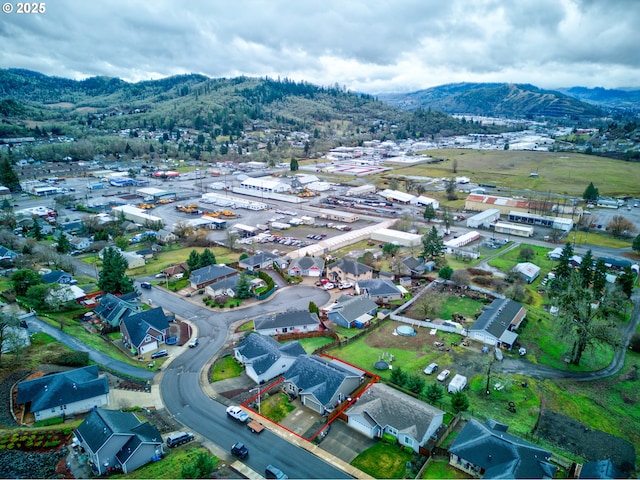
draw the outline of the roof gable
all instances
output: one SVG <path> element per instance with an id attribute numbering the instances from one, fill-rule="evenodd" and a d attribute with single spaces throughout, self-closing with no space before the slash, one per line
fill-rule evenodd
<path id="1" fill-rule="evenodd" d="M 200 268 L 191 272 L 190 279 L 192 283 L 199 284 L 215 281 L 215 280 L 238 272 L 236 270 L 225 265 L 219 265 L 215 264 Z"/>
<path id="2" fill-rule="evenodd" d="M 296 327 L 306 325 L 312 325 L 316 326 L 320 324 L 320 322 L 316 313 L 312 313 L 307 310 L 289 310 L 289 311 L 277 313 L 274 315 L 267 315 L 254 319 L 254 325 L 256 330 L 290 327 Z"/>
<path id="3" fill-rule="evenodd" d="M 297 357 L 306 353 L 299 342 L 295 341 L 284 344 L 280 344 L 273 338 L 255 333 L 250 333 L 244 340 L 235 350 L 248 360 L 246 363 L 250 363 L 257 374 L 261 374 L 268 370 L 276 361 L 284 356 L 291 357 Z"/>
<path id="4" fill-rule="evenodd" d="M 498 338 L 508 329 L 512 321 L 523 308 L 521 304 L 509 299 L 497 299 L 488 306 L 483 308 L 483 312 L 474 323 L 470 330 L 475 331 L 483 330 Z"/>
<path id="5" fill-rule="evenodd" d="M 127 316 L 122 320 L 129 335 L 131 341 L 134 346 L 139 346 L 144 340 L 150 329 L 154 329 L 160 332 L 166 332 L 170 327 L 169 323 L 164 311 L 161 307 L 156 307 L 151 309 Z"/>
<path id="6" fill-rule="evenodd" d="M 373 268 L 365 264 L 355 261 L 344 258 L 336 262 L 331 263 L 327 268 L 338 268 L 344 272 L 357 276 L 365 274 L 369 272 L 373 271 Z"/>
<path id="7" fill-rule="evenodd" d="M 378 308 L 378 305 L 366 295 L 353 296 L 355 297 L 345 296 L 340 298 L 337 302 L 333 304 L 328 312 L 339 312 L 347 321 L 354 321 L 364 314 L 374 311 Z"/>
<path id="8" fill-rule="evenodd" d="M 402 293 L 392 281 L 387 279 L 378 278 L 376 279 L 364 280 L 360 280 L 357 282 L 360 289 L 366 290 L 368 294 L 373 296 L 388 295 L 396 295 Z"/>

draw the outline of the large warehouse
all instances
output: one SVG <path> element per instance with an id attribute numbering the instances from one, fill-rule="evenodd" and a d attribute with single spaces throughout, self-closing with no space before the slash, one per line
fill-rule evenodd
<path id="1" fill-rule="evenodd" d="M 499 220 L 500 216 L 500 210 L 492 208 L 481 212 L 467 219 L 466 226 L 469 228 L 489 228 L 495 221 Z"/>
<path id="2" fill-rule="evenodd" d="M 143 224 L 146 222 L 157 222 L 164 223 L 162 218 L 155 216 L 147 214 L 145 210 L 129 205 L 124 205 L 120 206 L 117 206 L 112 209 L 114 211 L 123 213 L 126 219 L 134 222 Z"/>
<path id="3" fill-rule="evenodd" d="M 371 232 L 371 240 L 386 243 L 391 243 L 403 246 L 418 246 L 422 244 L 422 235 L 415 234 L 391 229 L 381 228 Z"/>

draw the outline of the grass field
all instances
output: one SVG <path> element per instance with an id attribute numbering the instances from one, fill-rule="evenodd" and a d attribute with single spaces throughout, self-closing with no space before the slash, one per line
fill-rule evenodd
<path id="1" fill-rule="evenodd" d="M 319 348 L 329 344 L 335 340 L 331 337 L 311 337 L 309 338 L 304 338 L 297 340 L 301 345 L 307 354 L 311 354 Z"/>
<path id="2" fill-rule="evenodd" d="M 215 363 L 212 373 L 211 381 L 214 382 L 230 378 L 238 377 L 243 371 L 243 366 L 236 361 L 233 356 L 229 355 L 218 359 Z"/>
<path id="3" fill-rule="evenodd" d="M 383 478 L 392 479 L 405 478 L 406 464 L 412 460 L 412 455 L 406 452 L 399 446 L 392 446 L 380 442 L 373 446 L 358 455 L 350 464 L 375 478 Z"/>
<path id="4" fill-rule="evenodd" d="M 614 196 L 623 195 L 640 196 L 640 184 L 636 181 L 640 176 L 640 163 L 625 162 L 602 157 L 572 153 L 564 153 L 521 151 L 445 149 L 444 149 L 423 152 L 434 158 L 442 158 L 446 160 L 439 163 L 394 168 L 394 173 L 409 176 L 425 176 L 438 178 L 452 175 L 453 160 L 457 161 L 457 176 L 469 176 L 473 182 L 484 183 L 518 189 L 527 189 L 538 192 L 566 193 L 570 195 L 581 196 L 589 182 L 593 181 L 601 195 Z M 529 175 L 534 172 L 538 174 L 537 179 Z"/>
<path id="5" fill-rule="evenodd" d="M 173 479 L 182 478 L 182 469 L 185 464 L 194 463 L 199 454 L 206 454 L 214 459 L 214 465 L 217 466 L 219 462 L 217 458 L 212 456 L 208 450 L 202 447 L 194 447 L 190 445 L 175 448 L 168 451 L 168 455 L 159 462 L 152 462 L 132 472 L 126 474 L 112 474 L 110 478 L 144 479 Z"/>

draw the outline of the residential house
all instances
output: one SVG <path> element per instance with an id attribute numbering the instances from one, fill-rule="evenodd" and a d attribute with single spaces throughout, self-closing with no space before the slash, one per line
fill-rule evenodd
<path id="1" fill-rule="evenodd" d="M 170 266 L 161 271 L 165 276 L 170 278 L 176 275 L 181 273 L 183 274 L 189 271 L 189 267 L 187 262 L 181 262 Z"/>
<path id="2" fill-rule="evenodd" d="M 12 250 L 0 245 L 0 261 L 8 262 L 12 262 L 13 261 L 17 258 L 18 254 Z"/>
<path id="3" fill-rule="evenodd" d="M 300 257 L 293 259 L 289 265 L 288 269 L 288 273 L 290 276 L 311 277 L 319 277 L 323 274 L 325 263 L 324 259 L 320 257 L 300 256 Z"/>
<path id="4" fill-rule="evenodd" d="M 73 277 L 72 275 L 66 272 L 59 270 L 55 270 L 41 275 L 44 284 L 51 284 L 56 283 L 62 285 L 69 285 L 72 283 Z"/>
<path id="5" fill-rule="evenodd" d="M 24 405 L 25 413 L 30 412 L 34 415 L 36 422 L 56 417 L 63 417 L 78 414 L 108 404 L 108 397 L 109 389 L 107 376 L 99 374 L 97 364 L 85 367 L 19 382 L 17 386 L 17 405 Z"/>
<path id="6" fill-rule="evenodd" d="M 411 255 L 410 255 L 402 259 L 402 273 L 408 275 L 419 276 L 425 273 L 426 267 L 422 260 L 418 259 Z"/>
<path id="7" fill-rule="evenodd" d="M 398 287 L 390 279 L 376 278 L 378 279 L 363 280 L 357 281 L 355 285 L 355 292 L 359 295 L 363 294 L 369 296 L 374 301 L 378 303 L 387 303 L 391 301 L 402 299 L 404 295 L 403 290 Z"/>
<path id="8" fill-rule="evenodd" d="M 142 267 L 146 265 L 146 261 L 144 257 L 140 256 L 134 252 L 128 252 L 124 251 L 126 252 L 121 252 L 122 258 L 123 256 L 128 263 L 128 269 L 133 269 Z"/>
<path id="9" fill-rule="evenodd" d="M 326 311 L 328 320 L 340 326 L 348 328 L 361 328 L 368 323 L 371 319 L 375 317 L 378 305 L 366 295 L 354 296 L 343 295 Z"/>
<path id="10" fill-rule="evenodd" d="M 577 472 L 577 478 L 582 479 L 624 479 L 630 477 L 617 468 L 610 459 L 603 460 L 586 462 L 583 464 L 578 466 Z"/>
<path id="11" fill-rule="evenodd" d="M 78 237 L 72 236 L 74 237 L 69 238 L 69 242 L 74 250 L 79 251 L 84 251 L 90 247 L 91 243 L 91 242 L 89 238 L 85 237 Z"/>
<path id="12" fill-rule="evenodd" d="M 322 415 L 328 414 L 343 401 L 349 397 L 364 380 L 364 372 L 361 370 L 334 359 L 330 359 L 313 355 L 300 355 L 286 372 L 282 388 L 286 393 L 299 397 L 302 404 L 314 411 Z"/>
<path id="13" fill-rule="evenodd" d="M 454 467 L 477 478 L 546 479 L 553 479 L 558 468 L 550 462 L 551 452 L 506 433 L 508 426 L 489 420 L 485 424 L 471 418 L 449 448 L 450 458 L 449 464 Z"/>
<path id="14" fill-rule="evenodd" d="M 250 257 L 248 257 L 239 261 L 239 267 L 249 270 L 255 270 L 263 268 L 267 268 L 272 267 L 274 261 L 278 259 L 278 255 L 273 254 L 269 252 L 256 252 L 256 254 Z"/>
<path id="15" fill-rule="evenodd" d="M 235 275 L 218 281 L 206 286 L 204 290 L 206 295 L 214 298 L 222 295 L 234 298 L 235 296 L 240 275 Z"/>
<path id="16" fill-rule="evenodd" d="M 84 229 L 84 226 L 81 220 L 72 220 L 67 222 L 62 223 L 58 223 L 58 228 L 57 232 L 61 231 L 70 235 L 76 235 Z"/>
<path id="17" fill-rule="evenodd" d="M 165 229 L 161 229 L 157 231 L 157 235 L 156 237 L 157 241 L 164 245 L 169 244 L 174 242 L 178 239 L 177 235 L 170 231 Z"/>
<path id="18" fill-rule="evenodd" d="M 287 310 L 287 311 L 274 314 L 265 315 L 261 317 L 254 319 L 254 331 L 263 335 L 275 335 L 285 333 L 294 333 L 319 331 L 321 324 L 316 313 L 309 312 L 308 310 Z"/>
<path id="19" fill-rule="evenodd" d="M 49 305 L 57 304 L 58 305 L 70 302 L 83 300 L 87 295 L 84 290 L 76 285 L 59 285 L 58 288 L 51 289 L 48 294 L 46 300 Z"/>
<path id="20" fill-rule="evenodd" d="M 233 276 L 238 275 L 238 271 L 223 264 L 214 264 L 191 271 L 190 278 L 191 287 L 195 289 L 201 289 L 211 284 Z"/>
<path id="21" fill-rule="evenodd" d="M 336 283 L 349 281 L 354 283 L 360 280 L 365 280 L 373 278 L 373 268 L 369 266 L 356 261 L 344 258 L 340 260 L 327 265 L 326 270 L 326 275 L 332 282 Z"/>
<path id="22" fill-rule="evenodd" d="M 161 307 L 157 307 L 124 317 L 120 323 L 120 329 L 122 338 L 124 345 L 137 355 L 143 355 L 157 348 L 166 341 L 166 339 L 170 332 L 170 327 L 168 318 Z"/>
<path id="23" fill-rule="evenodd" d="M 270 380 L 286 372 L 298 356 L 306 354 L 300 343 L 296 341 L 280 344 L 271 337 L 266 336 L 255 333 L 251 333 L 244 339 L 240 345 L 234 348 L 234 358 L 239 362 L 245 366 L 245 372 L 256 384 L 260 384 Z"/>
<path id="24" fill-rule="evenodd" d="M 126 474 L 152 461 L 160 460 L 163 454 L 163 441 L 159 431 L 156 427 L 148 422 L 138 419 L 133 412 L 125 412 L 98 408 L 93 410 L 74 432 L 75 439 L 88 456 L 89 463 L 95 475 L 102 475 L 121 470 Z"/>
<path id="25" fill-rule="evenodd" d="M 103 322 L 108 324 L 112 327 L 119 327 L 121 320 L 130 315 L 142 311 L 140 302 L 137 301 L 138 293 L 132 292 L 118 297 L 112 294 L 108 293 L 102 296 L 98 305 L 93 311 Z"/>
<path id="26" fill-rule="evenodd" d="M 510 299 L 496 299 L 488 306 L 483 307 L 483 312 L 476 320 L 468 331 L 468 337 L 486 344 L 511 349 L 518 337 L 517 330 L 526 316 L 526 311 L 521 304 Z"/>
<path id="27" fill-rule="evenodd" d="M 521 275 L 524 280 L 529 284 L 533 282 L 540 274 L 540 267 L 530 262 L 517 263 L 513 268 L 512 271 Z"/>
<path id="28" fill-rule="evenodd" d="M 154 250 L 151 248 L 144 248 L 146 249 L 142 249 L 134 251 L 135 254 L 145 259 L 145 261 L 148 260 L 152 259 L 154 255 Z"/>
<path id="29" fill-rule="evenodd" d="M 392 387 L 381 383 L 373 383 L 346 412 L 348 418 L 347 425 L 370 438 L 381 438 L 383 432 L 392 435 L 398 439 L 399 445 L 408 447 L 418 452 L 438 430 L 443 423 L 444 412 L 427 403 L 423 402 Z"/>

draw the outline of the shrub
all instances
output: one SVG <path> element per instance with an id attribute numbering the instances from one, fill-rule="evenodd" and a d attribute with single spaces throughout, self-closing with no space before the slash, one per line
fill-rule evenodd
<path id="1" fill-rule="evenodd" d="M 390 434 L 385 432 L 386 433 L 383 433 L 381 438 L 382 442 L 392 445 L 394 445 L 398 442 L 397 438 Z"/>
<path id="2" fill-rule="evenodd" d="M 472 281 L 477 284 L 483 286 L 491 286 L 493 283 L 493 279 L 482 276 L 476 276 L 472 278 Z"/>

